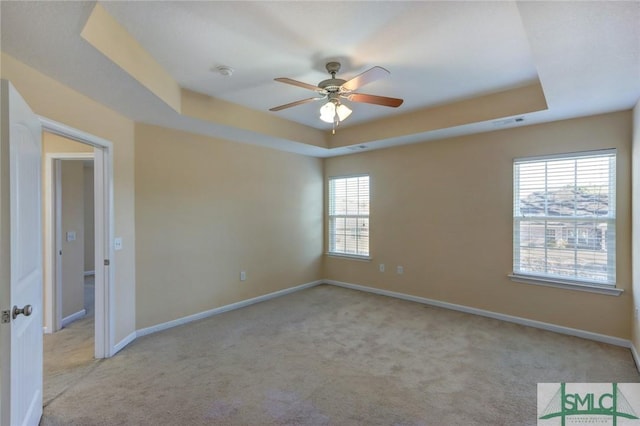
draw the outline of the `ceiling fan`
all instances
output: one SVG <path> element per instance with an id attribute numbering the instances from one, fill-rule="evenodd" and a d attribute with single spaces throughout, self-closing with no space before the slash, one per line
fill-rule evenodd
<path id="1" fill-rule="evenodd" d="M 390 74 L 388 70 L 378 66 L 372 68 L 347 81 L 342 79 L 337 79 L 336 74 L 342 65 L 338 62 L 327 62 L 326 67 L 327 71 L 331 74 L 331 78 L 322 81 L 316 86 L 288 78 L 275 78 L 276 81 L 304 88 L 315 92 L 321 96 L 300 100 L 268 109 L 272 111 L 277 111 L 319 100 L 328 100 L 320 109 L 320 119 L 326 122 L 334 124 L 334 133 L 337 125 L 351 114 L 352 110 L 340 101 L 344 99 L 354 102 L 375 104 L 390 107 L 398 107 L 403 103 L 403 99 L 358 93 L 354 91 L 367 84 Z"/>

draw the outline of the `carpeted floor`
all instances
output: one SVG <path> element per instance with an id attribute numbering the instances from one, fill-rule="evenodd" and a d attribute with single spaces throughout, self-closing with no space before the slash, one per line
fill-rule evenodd
<path id="1" fill-rule="evenodd" d="M 45 407 L 94 368 L 98 361 L 94 359 L 94 314 L 95 276 L 86 276 L 84 282 L 84 306 L 87 314 L 82 318 L 75 321 L 56 333 L 44 335 L 43 377 L 43 403 Z"/>
<path id="2" fill-rule="evenodd" d="M 113 358 L 89 365 L 73 384 L 45 406 L 42 425 L 532 425 L 536 424 L 536 386 L 537 382 L 640 382 L 630 350 L 481 317 L 336 287 L 323 285 L 138 339 Z"/>

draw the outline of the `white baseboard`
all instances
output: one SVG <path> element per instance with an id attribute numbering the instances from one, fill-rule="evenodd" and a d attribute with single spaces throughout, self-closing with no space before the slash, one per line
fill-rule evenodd
<path id="1" fill-rule="evenodd" d="M 48 327 L 44 326 L 43 327 L 43 333 L 46 334 L 51 334 L 51 332 L 50 332 Z"/>
<path id="2" fill-rule="evenodd" d="M 640 356 L 632 342 L 630 345 L 630 347 L 633 358 L 635 362 L 636 367 L 640 373 Z"/>
<path id="3" fill-rule="evenodd" d="M 209 317 L 229 311 L 241 308 L 298 291 L 316 286 L 325 282 L 325 280 L 319 280 L 308 283 L 285 289 L 263 295 L 216 308 L 177 319 L 156 325 L 137 330 L 136 336 L 139 337 L 171 328 Z"/>
<path id="4" fill-rule="evenodd" d="M 84 274 L 84 276 L 88 276 L 95 275 L 95 271 L 85 271 Z"/>
<path id="5" fill-rule="evenodd" d="M 134 340 L 137 336 L 137 332 L 135 330 L 115 345 L 112 350 L 109 356 L 113 356 Z"/>
<path id="6" fill-rule="evenodd" d="M 456 304 L 386 290 L 338 281 L 330 280 L 324 280 L 324 283 L 346 288 L 387 296 L 419 303 L 463 312 L 527 326 L 582 338 L 628 348 L 632 347 L 631 342 L 625 339 L 557 325 L 529 319 L 523 318 Z M 635 362 L 638 364 L 637 357 Z"/>
<path id="7" fill-rule="evenodd" d="M 69 324 L 85 316 L 86 315 L 86 311 L 87 310 L 83 309 L 66 317 L 62 319 L 62 323 L 61 327 L 63 328 Z"/>

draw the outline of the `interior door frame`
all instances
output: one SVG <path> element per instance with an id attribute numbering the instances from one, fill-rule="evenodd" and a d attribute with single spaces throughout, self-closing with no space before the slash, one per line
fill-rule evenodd
<path id="1" fill-rule="evenodd" d="M 39 116 L 43 130 L 94 147 L 94 200 L 95 222 L 95 345 L 94 358 L 107 358 L 115 355 L 113 302 L 115 261 L 113 242 L 114 228 L 113 189 L 113 144 L 109 141 L 47 118 Z M 55 269 L 56 257 L 55 238 L 48 231 L 49 237 L 45 241 L 45 290 L 48 296 L 57 296 L 48 300 L 55 301 L 58 295 L 54 289 L 55 278 L 52 273 L 58 273 L 60 268 Z M 45 222 L 49 225 L 48 229 L 52 230 L 54 217 L 51 208 L 53 200 L 46 200 Z M 48 179 L 52 177 L 53 167 L 52 162 L 46 171 Z M 55 318 L 49 318 L 52 327 L 55 323 Z M 52 310 L 48 310 L 47 318 L 52 316 Z M 47 157 L 45 168 L 49 162 Z"/>
<path id="2" fill-rule="evenodd" d="M 44 205 L 43 205 L 45 229 L 44 242 L 45 259 L 44 294 L 45 309 L 44 328 L 44 333 L 53 333 L 60 330 L 63 326 L 62 309 L 62 268 L 60 252 L 62 248 L 63 239 L 61 223 L 62 214 L 61 185 L 61 161 L 90 159 L 94 162 L 94 152 L 84 152 L 58 153 L 45 154 L 44 177 Z M 104 184 L 94 179 L 94 186 Z M 96 304 L 104 303 L 96 297 Z"/>

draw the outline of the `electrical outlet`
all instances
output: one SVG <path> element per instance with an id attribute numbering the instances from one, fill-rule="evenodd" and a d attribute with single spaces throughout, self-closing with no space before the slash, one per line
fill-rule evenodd
<path id="1" fill-rule="evenodd" d="M 397 266 L 397 270 L 396 268 L 397 274 L 402 274 L 404 273 L 404 269 L 403 266 Z"/>
<path id="2" fill-rule="evenodd" d="M 381 272 L 385 272 L 385 264 L 381 264 L 383 263 L 379 264 L 379 271 Z"/>
<path id="3" fill-rule="evenodd" d="M 241 271 L 240 274 L 240 279 L 241 281 L 245 281 L 246 279 L 246 271 Z"/>

